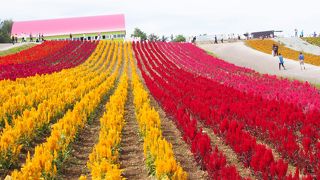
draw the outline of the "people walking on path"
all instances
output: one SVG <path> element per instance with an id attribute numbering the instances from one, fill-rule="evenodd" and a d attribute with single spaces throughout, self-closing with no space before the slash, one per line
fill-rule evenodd
<path id="1" fill-rule="evenodd" d="M 273 44 L 272 49 L 272 55 L 274 56 L 278 56 L 278 52 L 279 46 L 275 44 Z"/>
<path id="2" fill-rule="evenodd" d="M 299 56 L 299 60 L 301 69 L 302 71 L 302 68 L 305 69 L 304 60 L 304 56 L 302 52 L 300 52 Z"/>
<path id="3" fill-rule="evenodd" d="M 214 44 L 218 44 L 217 37 L 215 34 L 214 40 L 215 38 L 214 43 Z"/>
<path id="4" fill-rule="evenodd" d="M 29 38 L 30 38 L 30 42 L 33 42 L 33 38 L 32 33 L 30 33 Z"/>
<path id="5" fill-rule="evenodd" d="M 272 47 L 272 55 L 275 56 L 275 44 L 273 44 Z"/>
<path id="6" fill-rule="evenodd" d="M 284 65 L 284 60 L 282 55 L 281 54 L 280 52 L 278 57 L 279 59 L 279 70 L 281 70 L 281 65 L 285 71 L 286 69 Z"/>
<path id="7" fill-rule="evenodd" d="M 12 41 L 13 46 L 15 43 L 15 38 L 13 34 L 11 39 Z"/>
<path id="8" fill-rule="evenodd" d="M 279 52 L 279 46 L 277 45 L 275 45 L 274 50 L 274 55 L 277 56 L 279 55 L 278 50 Z"/>

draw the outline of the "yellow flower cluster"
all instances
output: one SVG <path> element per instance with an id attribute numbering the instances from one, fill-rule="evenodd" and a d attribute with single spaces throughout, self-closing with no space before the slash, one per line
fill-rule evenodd
<path id="1" fill-rule="evenodd" d="M 60 72 L 49 75 L 38 76 L 26 78 L 17 79 L 17 81 L 0 81 L 0 86 L 3 91 L 0 92 L 1 96 L 0 97 L 0 123 L 6 120 L 6 116 L 11 116 L 17 112 L 21 112 L 27 108 L 36 107 L 40 103 L 61 93 L 67 88 L 74 89 L 79 86 L 80 80 L 88 80 L 93 77 L 87 76 L 87 73 L 92 72 L 94 66 L 97 66 L 97 62 L 91 60 L 97 60 L 92 55 L 84 64 L 70 70 L 64 70 Z M 105 47 L 106 43 L 100 43 L 97 47 L 96 52 L 100 49 Z"/>
<path id="2" fill-rule="evenodd" d="M 304 40 L 311 44 L 318 46 L 320 46 L 320 37 L 306 37 L 302 39 Z"/>
<path id="3" fill-rule="evenodd" d="M 277 44 L 279 47 L 279 48 L 278 52 L 280 53 L 286 58 L 294 60 L 298 60 L 299 54 L 301 52 L 285 47 L 285 46 L 274 41 L 270 39 L 266 39 L 262 40 L 247 40 L 245 44 L 252 48 L 265 53 L 270 54 L 271 54 L 273 44 Z M 308 63 L 319 66 L 320 64 L 320 56 L 315 55 L 306 53 L 304 53 L 305 58 L 305 62 Z"/>
<path id="4" fill-rule="evenodd" d="M 106 42 L 101 42 L 96 49 L 101 53 L 94 53 L 85 63 L 85 64 L 76 68 L 64 71 L 63 72 L 50 75 L 44 75 L 47 76 L 45 81 L 39 77 L 34 77 L 36 84 L 28 84 L 28 86 L 40 87 L 35 96 L 30 96 L 29 102 L 36 100 L 31 97 L 40 97 L 43 91 L 51 92 L 50 98 L 39 104 L 36 108 L 26 109 L 20 116 L 13 118 L 12 126 L 7 123 L 0 136 L 0 162 L 10 164 L 9 162 L 14 164 L 17 160 L 21 147 L 21 142 L 26 141 L 30 141 L 36 135 L 35 131 L 45 125 L 48 125 L 52 119 L 60 113 L 63 113 L 67 107 L 73 104 L 95 87 L 106 79 L 108 76 L 101 73 L 106 69 L 107 64 L 104 60 L 106 54 L 102 54 L 103 50 L 106 46 Z M 58 86 L 53 88 L 49 83 Z M 61 78 L 61 74 L 65 75 L 66 78 Z M 52 88 L 57 90 L 55 91 L 47 90 Z M 41 84 L 47 84 L 46 88 Z M 74 83 L 80 84 L 75 87 Z M 16 105 L 12 105 L 13 107 L 17 107 Z M 61 89 L 61 90 L 56 89 L 57 87 Z M 111 46 L 109 42 L 108 47 Z M 100 65 L 105 62 L 103 66 Z M 29 88 L 26 86 L 25 90 Z M 112 68 L 110 68 L 109 73 Z"/>
<path id="5" fill-rule="evenodd" d="M 98 84 L 82 97 L 80 101 L 76 103 L 72 111 L 69 110 L 57 123 L 52 126 L 51 135 L 48 137 L 46 142 L 37 146 L 35 149 L 34 155 L 31 160 L 29 156 L 20 171 L 15 170 L 12 174 L 12 179 L 38 179 L 42 176 L 52 178 L 56 175 L 56 163 L 59 157 L 64 156 L 68 147 L 70 143 L 74 141 L 77 132 L 84 127 L 91 113 L 93 113 L 95 109 L 101 101 L 102 97 L 114 86 L 115 81 L 117 77 L 122 63 L 122 59 L 117 57 L 118 49 L 118 43 L 114 45 L 115 48 L 112 61 L 107 71 L 98 76 L 109 76 L 102 83 Z M 102 57 L 103 52 L 98 52 L 97 55 Z M 111 67 L 116 63 L 115 70 L 112 72 L 113 68 Z M 93 84 L 95 82 L 89 82 L 89 84 Z M 112 74 L 110 76 L 110 71 Z"/>
<path id="6" fill-rule="evenodd" d="M 123 73 L 121 76 L 119 84 L 113 95 L 111 96 L 109 101 L 106 105 L 106 111 L 100 120 L 101 127 L 99 137 L 99 141 L 94 147 L 92 152 L 89 156 L 89 160 L 87 163 L 88 168 L 90 169 L 91 173 L 93 179 L 111 179 L 115 180 L 119 179 L 123 179 L 121 175 L 122 171 L 120 170 L 120 166 L 118 162 L 119 154 L 119 149 L 118 149 L 121 139 L 121 134 L 125 121 L 124 116 L 125 110 L 124 110 L 128 92 L 127 60 L 126 56 L 127 48 L 127 43 L 124 44 L 125 63 Z M 123 53 L 121 45 L 119 53 Z"/>
<path id="7" fill-rule="evenodd" d="M 133 59 L 132 51 L 130 51 L 129 56 L 132 69 L 132 84 L 134 99 L 134 103 L 136 115 L 141 133 L 144 139 L 144 154 L 148 164 L 149 161 L 155 169 L 155 174 L 157 179 L 187 179 L 187 174 L 177 162 L 176 162 L 172 148 L 172 145 L 166 141 L 162 135 L 161 126 L 161 122 L 159 114 L 155 109 L 150 106 L 150 100 L 147 92 L 144 88 L 136 71 L 135 65 Z"/>

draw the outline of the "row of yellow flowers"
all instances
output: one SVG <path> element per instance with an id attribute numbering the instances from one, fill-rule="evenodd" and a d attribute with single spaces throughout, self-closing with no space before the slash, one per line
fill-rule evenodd
<path id="1" fill-rule="evenodd" d="M 116 45 L 113 57 L 117 59 L 117 65 L 115 69 L 111 75 L 102 83 L 97 87 L 93 89 L 87 94 L 77 103 L 75 105 L 72 111 L 68 111 L 57 123 L 53 125 L 50 137 L 48 137 L 46 142 L 37 146 L 33 157 L 28 156 L 26 162 L 23 166 L 20 171 L 16 170 L 12 173 L 12 179 L 40 179 L 40 177 L 47 178 L 54 178 L 56 175 L 58 167 L 57 166 L 59 160 L 64 157 L 71 142 L 73 142 L 76 137 L 77 132 L 84 127 L 87 122 L 88 118 L 94 111 L 101 101 L 102 97 L 114 86 L 115 81 L 117 77 L 122 63 L 122 59 L 117 57 L 117 45 Z"/>
<path id="2" fill-rule="evenodd" d="M 271 54 L 273 44 L 277 44 L 279 47 L 278 51 L 286 58 L 296 60 L 298 60 L 299 54 L 301 52 L 285 47 L 284 45 L 274 41 L 270 39 L 265 39 L 263 40 L 247 40 L 246 43 L 248 46 L 259 51 L 261 51 L 268 54 Z M 306 53 L 304 53 L 305 57 L 305 62 L 308 63 L 319 66 L 320 64 L 320 56 L 315 55 Z"/>
<path id="3" fill-rule="evenodd" d="M 147 92 L 144 88 L 142 84 L 136 71 L 135 65 L 133 59 L 132 51 L 131 50 L 129 56 L 132 69 L 132 84 L 134 99 L 134 103 L 136 116 L 139 126 L 140 132 L 144 140 L 144 155 L 146 159 L 147 166 L 149 170 L 150 174 L 155 175 L 157 179 L 187 179 L 187 174 L 175 159 L 171 144 L 166 141 L 162 135 L 161 126 L 161 122 L 159 114 L 155 109 L 150 106 L 150 100 Z"/>
<path id="4" fill-rule="evenodd" d="M 125 64 L 123 72 L 121 76 L 120 82 L 114 94 L 111 96 L 109 101 L 106 105 L 106 111 L 103 116 L 100 120 L 100 128 L 99 141 L 94 147 L 92 152 L 89 157 L 89 161 L 87 163 L 87 167 L 91 170 L 92 179 L 114 179 L 112 180 L 122 179 L 120 167 L 119 162 L 119 146 L 121 139 L 121 134 L 123 127 L 125 124 L 124 113 L 125 115 L 125 104 L 127 99 L 128 89 L 127 62 L 127 58 L 123 58 L 125 59 Z M 127 48 L 127 43 L 125 43 L 124 54 L 126 54 Z M 86 176 L 81 176 L 80 179 L 86 179 Z M 121 46 L 120 53 L 124 52 L 123 51 Z"/>
<path id="5" fill-rule="evenodd" d="M 320 46 L 320 37 L 304 37 L 303 40 L 304 40 L 311 44 L 318 46 Z"/>
<path id="6" fill-rule="evenodd" d="M 90 59 L 97 59 L 95 53 L 95 56 L 91 56 L 88 61 L 85 62 L 84 65 L 78 67 L 71 70 L 64 71 L 60 73 L 53 75 L 47 75 L 51 80 L 42 81 L 38 78 L 34 78 L 36 83 L 31 86 L 29 85 L 22 88 L 17 88 L 17 95 L 9 97 L 6 102 L 0 105 L 0 127 L 4 125 L 6 120 L 11 126 L 11 121 L 8 121 L 10 119 L 18 112 L 23 112 L 23 110 L 38 106 L 42 102 L 65 92 L 73 90 L 80 86 L 84 82 L 94 78 L 95 74 L 93 70 L 100 64 L 96 61 L 90 61 Z M 99 43 L 96 51 L 100 51 L 105 48 L 106 43 Z M 59 75 L 63 74 L 68 79 L 57 77 Z M 103 69 L 101 67 L 100 71 L 94 71 L 100 74 Z"/>
<path id="7" fill-rule="evenodd" d="M 22 115 L 14 119 L 13 126 L 8 125 L 4 128 L 2 133 L 0 137 L 0 162 L 3 168 L 9 168 L 13 165 L 17 163 L 19 154 L 22 146 L 22 143 L 29 142 L 36 136 L 36 130 L 45 126 L 49 125 L 49 124 L 53 117 L 57 116 L 59 114 L 63 114 L 67 106 L 77 102 L 82 97 L 100 84 L 105 81 L 109 74 L 112 70 L 113 65 L 111 64 L 106 73 L 97 74 L 101 71 L 96 72 L 93 69 L 91 73 L 88 73 L 88 76 L 94 78 L 89 81 L 80 78 L 80 86 L 74 89 L 70 89 L 66 88 L 65 92 L 58 94 L 47 100 L 46 100 L 38 105 L 37 109 L 33 108 L 30 110 L 25 110 Z M 102 48 L 99 53 L 92 55 L 95 62 L 103 61 L 105 56 Z M 102 67 L 101 65 L 102 70 L 105 69 L 108 63 L 106 61 Z M 116 62 L 113 60 L 113 64 Z M 74 76 L 78 76 L 75 73 Z M 56 81 L 59 81 L 59 77 Z M 99 56 L 102 54 L 104 56 Z M 71 80 L 74 78 L 70 78 Z"/>

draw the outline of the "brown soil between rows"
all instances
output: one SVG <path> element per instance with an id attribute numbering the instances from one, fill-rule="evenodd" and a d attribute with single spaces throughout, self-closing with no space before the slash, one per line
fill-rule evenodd
<path id="1" fill-rule="evenodd" d="M 148 176 L 148 169 L 147 171 L 143 150 L 143 142 L 141 138 L 138 133 L 139 127 L 135 115 L 135 109 L 133 103 L 133 93 L 131 88 L 129 86 L 127 101 L 125 107 L 125 119 L 126 123 L 122 131 L 122 139 L 120 145 L 120 159 L 119 157 L 120 164 L 120 168 L 123 169 L 123 177 L 132 180 L 139 179 L 143 180 L 147 179 L 151 179 L 153 178 Z"/>
<path id="2" fill-rule="evenodd" d="M 30 153 L 30 157 L 32 157 L 34 153 L 35 149 L 35 147 L 39 144 L 41 144 L 45 142 L 47 137 L 50 135 L 50 130 L 45 130 L 41 135 L 37 136 L 32 140 L 28 146 L 23 146 L 19 155 L 19 161 L 17 167 L 14 168 L 19 170 L 26 161 L 27 156 L 28 152 Z M 12 173 L 14 169 L 10 169 L 6 170 L 1 169 L 0 172 L 0 179 L 5 179 L 6 176 L 11 174 Z"/>
<path id="3" fill-rule="evenodd" d="M 227 162 L 230 165 L 234 165 L 239 173 L 241 177 L 253 179 L 257 179 L 254 174 L 253 170 L 250 168 L 245 167 L 243 163 L 239 160 L 237 154 L 233 151 L 231 147 L 225 144 L 222 139 L 215 135 L 213 131 L 211 129 L 204 126 L 200 123 L 198 123 L 198 127 L 203 129 L 203 132 L 207 134 L 210 137 L 212 146 L 213 147 L 217 146 L 220 152 L 221 151 L 225 155 Z"/>
<path id="4" fill-rule="evenodd" d="M 277 160 L 278 160 L 283 157 L 281 155 L 274 147 L 269 144 L 264 142 L 265 141 L 259 140 L 258 139 L 256 140 L 258 144 L 262 144 L 266 146 L 269 149 L 271 149 L 273 156 L 274 154 L 274 159 Z M 288 162 L 288 166 L 287 175 L 289 175 L 291 173 L 293 175 L 295 174 L 296 168 L 293 164 L 289 162 L 287 158 L 283 158 L 284 160 Z"/>
<path id="5" fill-rule="evenodd" d="M 181 133 L 177 128 L 172 119 L 166 115 L 166 114 L 156 101 L 152 96 L 150 96 L 150 100 L 151 104 L 159 113 L 161 120 L 161 128 L 163 137 L 171 144 L 173 149 L 176 160 L 179 162 L 182 167 L 188 174 L 188 178 L 191 179 L 209 179 L 208 174 L 206 171 L 201 170 L 200 166 L 197 164 L 191 151 L 189 145 L 185 143 L 186 142 L 182 139 L 182 135 Z"/>
<path id="6" fill-rule="evenodd" d="M 69 156 L 64 162 L 57 179 L 78 179 L 82 175 L 86 175 L 89 179 L 91 176 L 90 172 L 87 166 L 87 162 L 95 144 L 98 142 L 100 129 L 100 122 L 99 120 L 102 116 L 105 111 L 105 107 L 106 103 L 109 98 L 105 97 L 97 109 L 92 119 L 92 124 L 86 124 L 84 128 L 79 132 L 77 140 L 71 144 L 71 151 Z"/>

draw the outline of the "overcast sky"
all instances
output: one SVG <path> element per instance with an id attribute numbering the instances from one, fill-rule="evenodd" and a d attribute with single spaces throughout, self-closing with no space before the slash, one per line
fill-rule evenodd
<path id="1" fill-rule="evenodd" d="M 265 30 L 284 30 L 285 35 L 294 34 L 294 29 L 304 30 L 305 34 L 310 34 L 314 32 L 320 33 L 320 19 L 319 0 L 304 0 L 302 1 L 290 0 L 221 0 L 217 1 L 213 0 L 2 0 L 0 8 L 0 19 L 11 19 L 15 21 L 58 18 L 116 14 L 122 13 L 125 14 L 127 31 L 130 35 L 136 26 L 148 33 L 155 33 L 159 35 L 182 34 L 186 35 L 213 34 L 244 33 Z"/>

